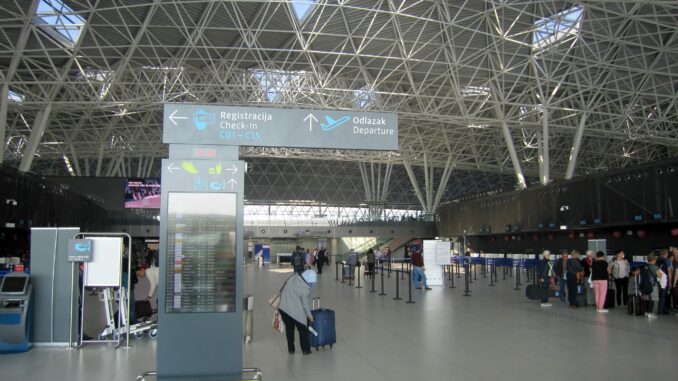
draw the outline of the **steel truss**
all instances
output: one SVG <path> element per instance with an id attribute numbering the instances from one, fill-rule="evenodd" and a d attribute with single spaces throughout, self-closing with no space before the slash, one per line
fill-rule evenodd
<path id="1" fill-rule="evenodd" d="M 0 0 L 0 66 L 1 72 L 0 137 L 4 144 L 0 159 L 9 165 L 40 174 L 91 176 L 157 176 L 160 159 L 168 154 L 161 141 L 162 103 L 189 102 L 310 108 L 363 109 L 399 112 L 401 145 L 399 153 L 242 147 L 241 157 L 277 169 L 291 168 L 305 189 L 312 189 L 322 173 L 352 173 L 349 181 L 323 179 L 332 186 L 308 193 L 291 191 L 297 185 L 277 187 L 287 174 L 249 174 L 258 187 L 255 197 L 276 200 L 322 198 L 337 203 L 364 201 L 380 203 L 384 196 L 366 188 L 360 169 L 379 164 L 393 167 L 393 177 L 385 189 L 391 202 L 419 205 L 428 213 L 457 193 L 450 184 L 458 171 L 478 173 L 477 180 L 467 175 L 461 195 L 505 186 L 508 174 L 514 187 L 527 187 L 532 177 L 544 182 L 675 156 L 678 143 L 678 3 L 674 1 L 452 1 L 354 0 L 318 1 L 304 20 L 297 19 L 289 1 L 173 1 L 64 0 L 84 21 L 77 42 L 66 45 L 34 20 L 39 1 Z M 535 43 L 539 25 L 557 25 L 553 16 L 579 5 L 583 9 L 575 30 Z M 23 101 L 8 100 L 10 92 L 23 96 Z M 425 190 L 413 191 L 413 184 L 423 181 Z M 297 172 L 298 168 L 312 168 L 308 175 Z M 403 164 L 417 172 L 408 176 Z"/>

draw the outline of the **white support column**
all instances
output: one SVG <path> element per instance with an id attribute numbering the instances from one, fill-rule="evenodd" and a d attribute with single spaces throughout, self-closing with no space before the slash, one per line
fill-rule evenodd
<path id="1" fill-rule="evenodd" d="M 28 139 L 19 168 L 20 172 L 28 172 L 31 166 L 39 144 L 46 128 L 50 113 L 51 115 L 52 104 L 49 102 L 43 110 L 39 111 Z"/>
<path id="2" fill-rule="evenodd" d="M 451 167 L 452 160 L 452 156 L 449 156 L 447 161 L 440 181 L 431 213 L 433 213 L 436 211 L 439 204 L 445 191 L 448 182 L 452 171 L 452 165 Z"/>
<path id="3" fill-rule="evenodd" d="M 369 170 L 366 163 L 360 161 L 358 164 L 363 182 L 366 199 L 369 205 L 370 217 L 375 219 L 381 217 L 388 193 L 388 187 L 391 175 L 392 167 L 392 163 L 387 163 L 382 172 L 382 164 L 378 163 L 370 163 Z"/>
<path id="4" fill-rule="evenodd" d="M 408 161 L 404 159 L 403 164 L 409 177 L 414 189 L 416 194 L 425 213 L 427 213 L 427 206 L 420 188 L 415 175 Z"/>
<path id="5" fill-rule="evenodd" d="M 0 159 L 0 164 L 4 163 L 3 162 L 4 154 L 6 146 L 6 141 L 7 115 L 9 88 L 8 84 L 4 83 L 1 90 L 0 95 Z"/>
<path id="6" fill-rule="evenodd" d="M 77 176 L 82 176 L 78 156 L 74 148 L 73 144 L 69 144 L 71 155 L 71 164 Z"/>
<path id="7" fill-rule="evenodd" d="M 541 182 L 544 185 L 548 184 L 550 180 L 550 170 L 549 147 L 549 114 L 548 110 L 544 104 L 542 115 L 542 150 L 540 160 L 540 164 L 542 165 Z"/>
<path id="8" fill-rule="evenodd" d="M 97 177 L 101 176 L 102 165 L 103 163 L 103 158 L 105 147 L 105 142 L 100 145 L 98 157 L 96 170 L 95 172 L 95 176 Z"/>
<path id="9" fill-rule="evenodd" d="M 153 164 L 155 159 L 153 158 L 149 158 L 149 162 L 148 164 L 146 173 L 144 177 L 151 177 L 151 176 L 153 169 Z"/>
<path id="10" fill-rule="evenodd" d="M 137 177 L 141 177 L 144 164 L 144 157 L 142 156 L 140 156 L 137 161 Z"/>
<path id="11" fill-rule="evenodd" d="M 495 108 L 498 116 L 501 121 L 502 132 L 515 172 L 518 184 L 520 189 L 526 189 L 527 187 L 526 183 L 520 163 L 518 159 L 514 144 L 511 135 L 508 125 L 505 120 L 504 115 L 499 106 L 497 105 Z"/>
<path id="12" fill-rule="evenodd" d="M 18 66 L 22 58 L 28 38 L 32 29 L 33 22 L 33 18 L 41 0 L 33 0 L 31 5 L 27 12 L 23 21 L 21 32 L 15 46 L 14 46 L 12 59 L 6 73 L 3 78 L 2 92 L 0 102 L 0 164 L 2 164 L 4 156 L 7 122 L 9 84 L 12 80 Z"/>
<path id="13" fill-rule="evenodd" d="M 565 179 L 569 180 L 573 178 L 576 165 L 585 127 L 587 119 L 587 113 L 583 113 L 580 119 L 579 123 L 578 128 L 575 135 L 572 148 L 570 153 L 568 165 L 566 172 Z"/>

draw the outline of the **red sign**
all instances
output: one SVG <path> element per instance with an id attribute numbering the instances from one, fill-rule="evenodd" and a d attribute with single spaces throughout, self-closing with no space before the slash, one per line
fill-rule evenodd
<path id="1" fill-rule="evenodd" d="M 18 272 L 23 272 L 24 270 L 24 266 L 23 264 L 19 264 L 15 266 L 15 271 Z"/>

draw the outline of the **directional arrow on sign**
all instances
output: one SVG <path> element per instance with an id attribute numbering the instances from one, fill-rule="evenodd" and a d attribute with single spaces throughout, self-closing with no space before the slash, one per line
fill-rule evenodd
<path id="1" fill-rule="evenodd" d="M 230 179 L 227 183 L 231 185 L 231 189 L 232 191 L 234 190 L 234 186 L 237 185 L 237 181 L 233 179 Z"/>
<path id="2" fill-rule="evenodd" d="M 304 121 L 309 121 L 309 131 L 313 132 L 312 131 L 312 128 L 314 120 L 316 122 L 319 120 L 311 113 L 309 113 L 304 119 Z"/>
<path id="3" fill-rule="evenodd" d="M 173 171 L 181 168 L 177 166 L 174 166 L 174 163 L 171 162 L 169 166 L 168 165 L 167 170 L 172 174 L 175 172 Z"/>
<path id="4" fill-rule="evenodd" d="M 176 120 L 185 120 L 189 118 L 181 116 L 176 116 L 176 113 L 179 111 L 177 110 L 176 110 L 170 114 L 169 118 L 172 123 L 176 126 L 177 126 L 177 124 Z"/>
<path id="5" fill-rule="evenodd" d="M 232 167 L 227 169 L 223 169 L 226 171 L 230 171 L 232 175 L 236 174 L 238 170 L 238 168 L 234 165 L 236 164 L 232 164 Z"/>

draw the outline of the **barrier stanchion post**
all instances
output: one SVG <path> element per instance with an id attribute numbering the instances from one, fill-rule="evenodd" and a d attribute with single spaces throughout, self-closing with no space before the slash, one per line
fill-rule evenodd
<path id="1" fill-rule="evenodd" d="M 360 266 L 356 266 L 357 274 L 356 273 L 357 280 L 357 284 L 356 289 L 360 289 L 364 288 L 361 286 L 361 277 L 362 279 L 361 273 Z"/>
<path id="2" fill-rule="evenodd" d="M 530 270 L 527 266 L 527 263 L 525 263 L 526 280 L 529 284 L 530 280 Z"/>
<path id="3" fill-rule="evenodd" d="M 396 272 L 396 297 L 392 299 L 395 300 L 401 300 L 401 298 L 399 296 L 399 278 Z"/>
<path id="4" fill-rule="evenodd" d="M 536 266 L 533 266 L 532 269 L 532 274 L 533 284 L 536 285 L 537 285 L 536 272 Z"/>
<path id="5" fill-rule="evenodd" d="M 450 285 L 449 288 L 456 288 L 454 284 L 454 277 L 452 273 L 454 268 L 453 266 L 455 266 L 452 264 L 447 266 L 448 268 L 448 280 L 450 281 Z"/>
<path id="6" fill-rule="evenodd" d="M 473 266 L 473 280 L 478 280 L 477 275 L 477 263 L 474 263 Z"/>
<path id="7" fill-rule="evenodd" d="M 519 264 L 520 263 L 516 264 L 516 272 L 515 270 L 516 275 L 515 280 L 516 278 L 516 284 L 514 290 L 521 290 L 520 285 L 520 273 Z"/>
<path id="8" fill-rule="evenodd" d="M 410 270 L 408 273 L 408 301 L 405 303 L 410 304 L 416 303 L 412 300 L 412 273 Z"/>
<path id="9" fill-rule="evenodd" d="M 341 283 L 346 283 L 346 277 L 345 264 L 342 260 L 341 265 Z"/>
<path id="10" fill-rule="evenodd" d="M 458 257 L 456 261 L 456 274 L 457 278 L 461 278 L 461 259 Z"/>
<path id="11" fill-rule="evenodd" d="M 387 276 L 389 279 L 391 274 L 392 268 L 392 260 L 393 259 L 389 258 L 388 263 L 388 271 Z"/>
<path id="12" fill-rule="evenodd" d="M 465 260 L 464 262 L 465 276 L 464 275 L 465 283 L 465 288 L 463 296 L 470 296 L 469 285 L 469 280 L 470 276 L 469 271 L 470 273 L 469 262 L 468 264 Z"/>
<path id="13" fill-rule="evenodd" d="M 338 263 L 339 262 L 335 263 L 335 281 L 339 281 L 339 277 L 338 273 L 339 269 Z"/>
<path id="14" fill-rule="evenodd" d="M 373 273 L 371 277 L 371 290 L 368 292 L 373 293 L 375 293 L 376 292 L 375 287 L 376 269 L 377 269 L 376 265 L 375 265 Z"/>
<path id="15" fill-rule="evenodd" d="M 484 258 L 483 262 L 482 260 L 481 273 L 482 277 L 485 278 L 487 277 L 487 270 L 488 262 L 488 258 Z"/>
<path id="16" fill-rule="evenodd" d="M 382 268 L 380 274 L 381 272 L 381 292 L 377 295 L 383 296 L 388 294 L 384 293 L 384 270 L 383 265 L 382 263 Z"/>
<path id="17" fill-rule="evenodd" d="M 501 263 L 504 265 L 502 266 L 503 268 L 503 276 L 502 280 L 506 280 L 507 272 L 507 268 L 504 264 L 505 263 Z"/>
<path id="18" fill-rule="evenodd" d="M 496 268 L 496 258 L 491 262 L 490 267 L 490 287 L 494 287 L 495 286 L 494 282 L 493 269 Z"/>

